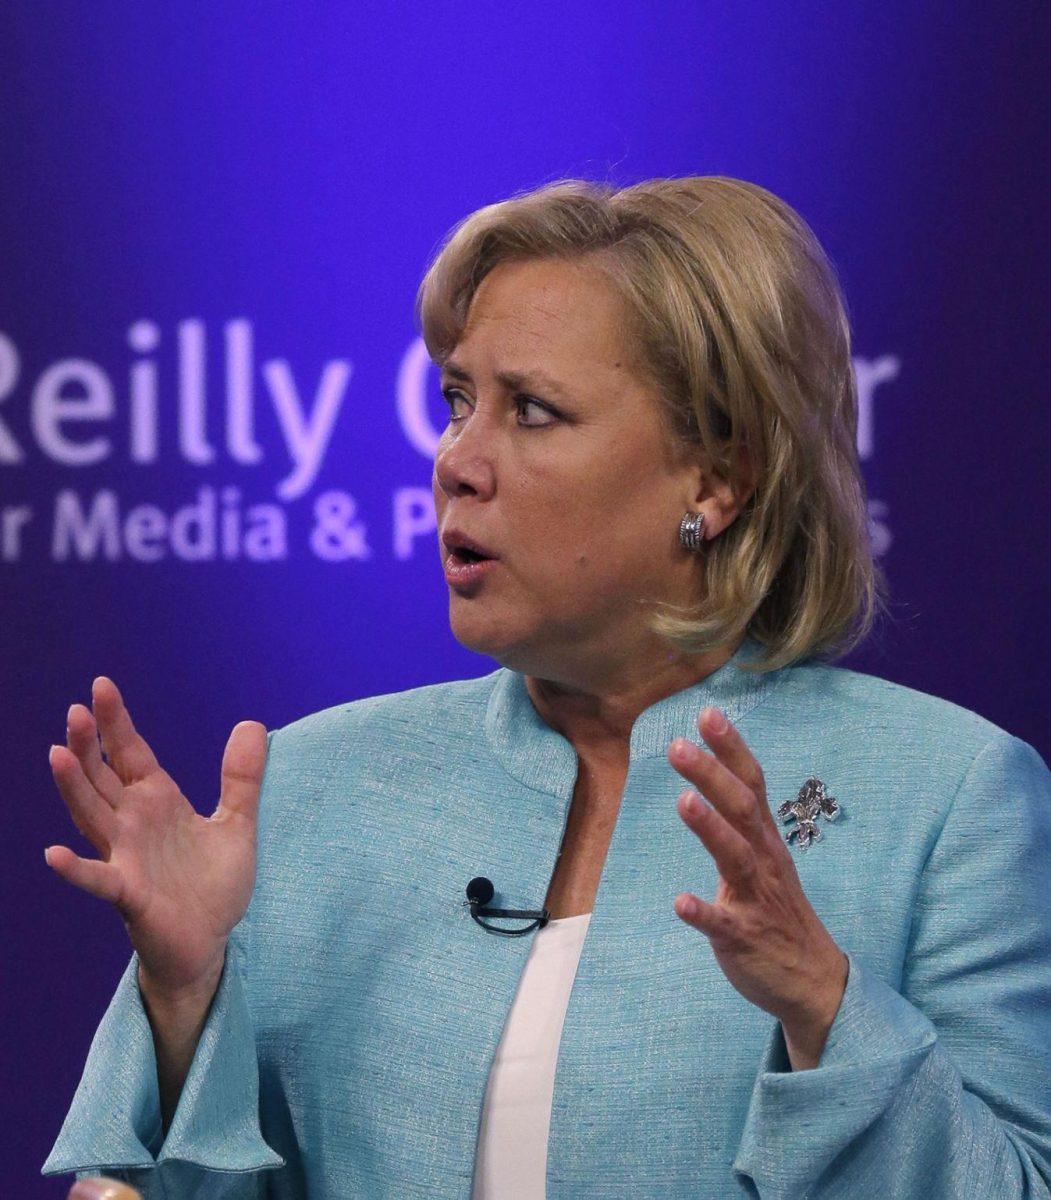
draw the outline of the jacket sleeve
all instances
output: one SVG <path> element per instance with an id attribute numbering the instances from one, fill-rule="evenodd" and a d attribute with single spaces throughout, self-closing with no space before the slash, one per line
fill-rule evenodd
<path id="1" fill-rule="evenodd" d="M 259 1125 L 257 1052 L 242 980 L 242 952 L 234 936 L 229 943 L 223 972 L 166 1138 L 162 1130 L 156 1062 L 152 1034 L 137 982 L 138 958 L 133 955 L 92 1042 L 85 1070 L 58 1138 L 43 1168 L 43 1174 L 109 1175 L 131 1184 L 150 1199 L 253 1200 L 265 1194 L 260 1172 L 284 1165 L 284 1160 L 266 1144 Z"/>
<path id="2" fill-rule="evenodd" d="M 743 1191 L 764 1200 L 832 1200 L 866 1196 L 889 1196 L 927 1200 L 1015 1200 L 1051 1197 L 1051 774 L 1034 748 L 1002 731 L 978 753 L 957 792 L 919 882 L 900 994 L 851 954 L 846 991 L 817 1069 L 791 1072 L 780 1024 L 776 1026 L 755 1084 L 734 1170 Z"/>

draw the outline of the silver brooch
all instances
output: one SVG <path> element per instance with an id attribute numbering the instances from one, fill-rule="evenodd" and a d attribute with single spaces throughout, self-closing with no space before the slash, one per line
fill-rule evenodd
<path id="1" fill-rule="evenodd" d="M 824 816 L 827 821 L 834 821 L 842 811 L 836 799 L 828 795 L 824 784 L 820 779 L 810 778 L 802 786 L 795 800 L 784 802 L 777 810 L 778 816 L 785 820 L 795 818 L 796 824 L 784 836 L 789 845 L 794 837 L 801 848 L 807 849 L 812 841 L 821 840 L 822 834 L 817 825 L 817 817 Z"/>

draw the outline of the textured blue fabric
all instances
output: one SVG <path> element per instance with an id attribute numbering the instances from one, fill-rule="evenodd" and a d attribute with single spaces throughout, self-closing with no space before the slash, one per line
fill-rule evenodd
<path id="1" fill-rule="evenodd" d="M 759 650 L 750 638 L 720 671 L 644 710 L 633 727 L 627 784 L 565 1019 L 555 1083 L 547 1171 L 550 1200 L 679 1198 L 1048 1198 L 1051 1175 L 1051 775 L 1033 748 L 965 709 L 882 680 L 812 661 L 761 676 L 737 668 Z M 272 733 L 261 800 L 259 873 L 251 905 L 239 928 L 172 1126 L 162 1144 L 154 1056 L 132 961 L 92 1044 L 85 1073 L 44 1172 L 110 1170 L 155 1198 L 211 1200 L 432 1197 L 469 1198 L 484 1086 L 532 939 L 493 937 L 472 921 L 463 904 L 466 881 L 485 874 L 504 906 L 534 908 L 543 901 L 559 849 L 578 767 L 573 746 L 538 717 L 519 674 L 505 671 L 330 708 Z M 851 961 L 847 989 L 818 1068 L 791 1073 L 779 1024 L 730 987 L 703 937 L 676 917 L 671 901 L 683 889 L 710 897 L 718 880 L 711 859 L 675 812 L 682 781 L 664 758 L 674 736 L 696 737 L 695 716 L 708 703 L 725 708 L 762 763 L 773 808 L 817 775 L 842 805 L 842 815 L 808 851 L 793 850 L 807 896 Z"/>

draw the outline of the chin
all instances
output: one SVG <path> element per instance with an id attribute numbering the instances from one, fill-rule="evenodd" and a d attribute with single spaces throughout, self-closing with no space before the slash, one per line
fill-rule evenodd
<path id="1" fill-rule="evenodd" d="M 457 642 L 470 651 L 493 658 L 502 666 L 518 669 L 516 662 L 525 655 L 520 637 L 516 637 L 509 629 L 509 621 L 501 621 L 488 614 L 457 612 L 458 605 L 455 599 L 450 606 L 450 629 Z"/>
<path id="2" fill-rule="evenodd" d="M 562 654 L 554 652 L 550 642 L 542 642 L 520 630 L 515 637 L 509 636 L 507 626 L 495 628 L 488 622 L 458 621 L 454 619 L 450 622 L 452 634 L 464 648 L 492 659 L 500 666 L 528 676 L 551 678 L 559 675 L 552 662 L 562 660 Z"/>

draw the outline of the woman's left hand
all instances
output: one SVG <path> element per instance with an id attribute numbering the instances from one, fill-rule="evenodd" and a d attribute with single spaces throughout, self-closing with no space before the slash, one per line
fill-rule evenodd
<path id="1" fill-rule="evenodd" d="M 792 1067 L 796 1070 L 816 1067 L 846 987 L 848 962 L 806 898 L 791 854 L 767 802 L 763 771 L 739 733 L 716 708 L 705 708 L 698 717 L 698 728 L 712 754 L 683 737 L 670 743 L 667 760 L 694 787 L 679 796 L 678 812 L 711 854 L 721 876 L 713 903 L 686 892 L 675 898 L 675 910 L 682 919 L 707 936 L 717 960 L 728 980 L 744 997 L 781 1021 Z"/>

